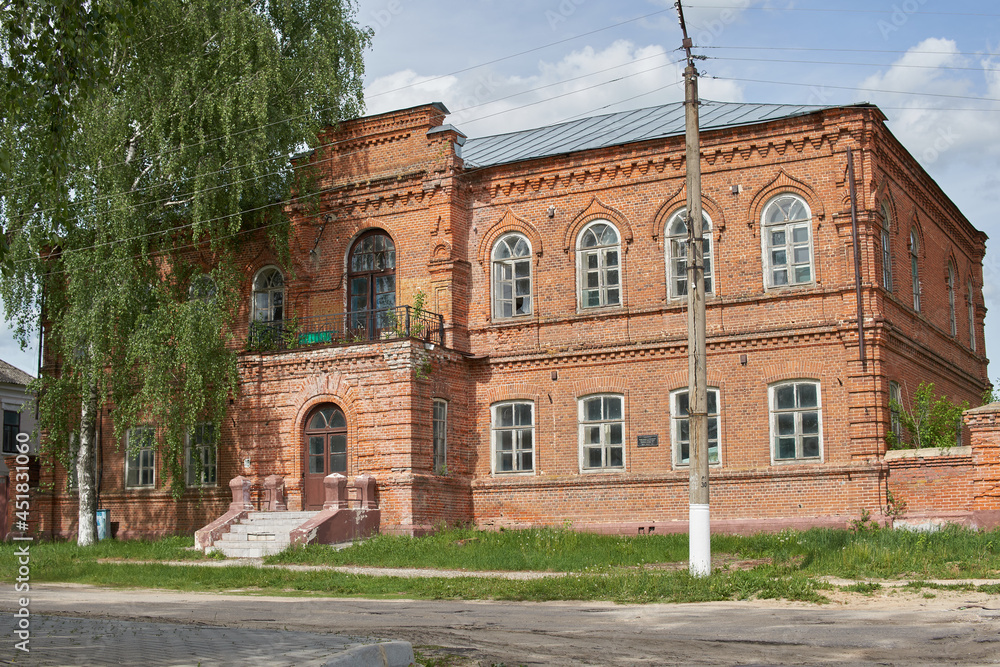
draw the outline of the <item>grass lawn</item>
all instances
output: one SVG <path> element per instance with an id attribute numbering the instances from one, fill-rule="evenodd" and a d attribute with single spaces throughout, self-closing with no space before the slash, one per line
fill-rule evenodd
<path id="1" fill-rule="evenodd" d="M 138 561 L 213 560 L 191 549 L 192 538 L 170 538 L 158 541 L 106 541 L 83 549 L 72 543 L 32 543 L 31 548 L 31 581 L 74 582 L 96 585 L 258 593 L 436 599 L 551 600 L 605 600 L 623 603 L 700 601 L 779 598 L 816 602 L 824 601 L 822 590 L 831 588 L 818 577 L 830 576 L 862 581 L 859 592 L 877 591 L 878 584 L 864 583 L 870 579 L 945 579 L 1000 578 L 1000 531 L 974 532 L 954 527 L 935 533 L 914 533 L 884 529 L 788 531 L 750 536 L 713 535 L 712 546 L 717 568 L 710 578 L 690 578 L 682 562 L 687 558 L 687 535 L 605 536 L 555 529 L 488 532 L 455 528 L 422 538 L 380 536 L 339 551 L 319 544 L 292 550 L 266 560 L 272 564 L 346 565 L 512 571 L 533 570 L 569 573 L 565 576 L 523 581 L 467 577 L 427 578 L 378 577 L 330 571 L 298 571 L 240 566 L 219 568 L 182 566 Z M 0 545 L 0 559 L 13 564 L 15 544 Z M 2 568 L 0 580 L 13 581 L 13 568 Z M 1000 586 L 978 586 L 983 592 L 1000 593 Z"/>

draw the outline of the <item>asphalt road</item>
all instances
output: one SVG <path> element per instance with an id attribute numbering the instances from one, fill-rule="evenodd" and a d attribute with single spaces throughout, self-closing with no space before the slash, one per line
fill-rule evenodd
<path id="1" fill-rule="evenodd" d="M 342 645 L 346 638 L 378 638 L 407 640 L 426 654 L 462 656 L 459 665 L 783 665 L 857 664 L 872 665 L 1000 665 L 1000 601 L 978 594 L 958 594 L 929 601 L 887 601 L 856 606 L 769 602 L 688 604 L 616 605 L 608 603 L 532 603 L 376 600 L 200 594 L 142 590 L 110 590 L 78 585 L 32 585 L 32 614 L 125 620 L 158 628 L 171 623 L 178 631 L 197 628 L 201 636 L 249 647 L 257 637 L 261 646 L 255 655 L 266 659 L 267 646 L 288 657 L 287 641 L 279 644 L 272 639 L 283 634 L 304 641 L 329 634 L 329 641 Z M 170 664 L 170 656 L 157 649 L 156 633 L 131 632 L 155 664 Z M 0 600 L 3 617 L 0 629 L 9 638 L 13 606 L 12 593 Z M 231 629 L 259 630 L 233 642 Z M 12 645 L 0 645 L 0 657 Z M 115 641 L 129 641 L 124 632 Z"/>

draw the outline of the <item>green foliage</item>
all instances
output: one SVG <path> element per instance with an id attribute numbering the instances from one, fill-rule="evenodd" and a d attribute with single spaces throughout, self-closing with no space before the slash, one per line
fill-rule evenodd
<path id="1" fill-rule="evenodd" d="M 39 381 L 41 427 L 49 433 L 44 447 L 69 463 L 71 434 L 80 428 L 81 402 L 96 389 L 96 407 L 112 401 L 116 438 L 136 424 L 156 424 L 168 481 L 176 495 L 183 491 L 183 447 L 186 431 L 197 422 L 222 422 L 228 399 L 238 388 L 231 319 L 239 310 L 243 265 L 235 261 L 250 237 L 268 235 L 279 257 L 287 257 L 287 222 L 281 206 L 293 190 L 304 205 L 315 194 L 304 189 L 315 180 L 307 162 L 292 170 L 287 157 L 315 139 L 319 129 L 362 113 L 363 50 L 370 44 L 370 31 L 355 24 L 352 0 L 251 2 L 247 0 L 9 0 L 0 9 L 0 91 L 4 121 L 0 126 L 0 262 L 4 275 L 0 288 L 6 312 L 22 345 L 36 328 L 44 294 L 45 350 L 60 370 Z M 207 272 L 217 287 L 210 299 L 188 293 L 193 280 Z"/>
<path id="2" fill-rule="evenodd" d="M 996 383 L 989 386 L 984 392 L 982 399 L 982 405 L 988 405 L 996 402 L 1000 402 L 1000 392 L 998 392 Z"/>
<path id="3" fill-rule="evenodd" d="M 956 445 L 963 412 L 968 409 L 968 402 L 956 403 L 943 395 L 937 397 L 934 393 L 934 384 L 923 382 L 913 395 L 912 408 L 908 408 L 895 400 L 890 402 L 890 409 L 899 416 L 900 423 L 908 435 L 908 439 L 900 439 L 890 430 L 886 437 L 888 449 L 925 448 L 948 448 Z"/>

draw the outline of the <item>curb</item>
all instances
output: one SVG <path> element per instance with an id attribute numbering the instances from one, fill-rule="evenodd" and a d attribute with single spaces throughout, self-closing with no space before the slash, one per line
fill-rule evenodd
<path id="1" fill-rule="evenodd" d="M 401 641 L 393 641 L 355 647 L 339 653 L 323 663 L 323 667 L 408 667 L 415 664 L 413 649 L 409 642 Z"/>

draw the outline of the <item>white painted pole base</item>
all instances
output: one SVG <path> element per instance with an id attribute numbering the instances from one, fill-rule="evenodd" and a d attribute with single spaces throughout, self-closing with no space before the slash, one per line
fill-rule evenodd
<path id="1" fill-rule="evenodd" d="M 710 520 L 708 504 L 697 504 L 691 503 L 689 507 L 689 573 L 695 577 L 704 577 L 710 575 L 711 571 Z"/>

